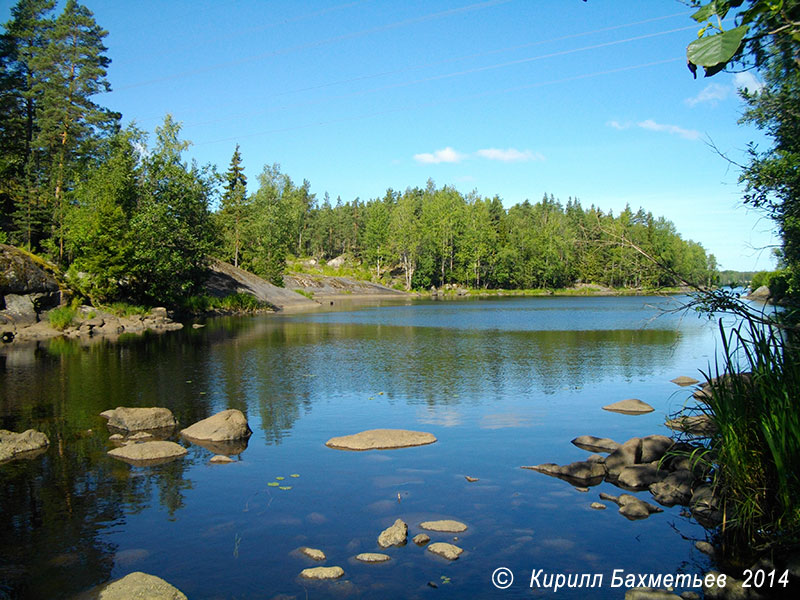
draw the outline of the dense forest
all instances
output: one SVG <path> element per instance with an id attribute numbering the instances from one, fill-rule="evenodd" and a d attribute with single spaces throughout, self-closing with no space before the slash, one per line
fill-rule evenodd
<path id="1" fill-rule="evenodd" d="M 564 204 L 551 195 L 505 208 L 500 198 L 461 193 L 450 186 L 438 187 L 433 181 L 400 192 L 389 189 L 383 198 L 331 202 L 312 195 L 308 180 L 298 185 L 275 164 L 263 167 L 255 191 L 250 194 L 238 145 L 225 174 L 212 165 L 201 166 L 184 158 L 189 142 L 181 138 L 180 124 L 168 114 L 152 139 L 134 126 L 121 127 L 121 115 L 94 103 L 98 94 L 109 90 L 104 32 L 87 8 L 72 0 L 56 16 L 54 0 L 18 0 L 0 42 L 0 240 L 44 254 L 62 267 L 74 287 L 95 303 L 117 299 L 175 304 L 200 289 L 209 257 L 218 257 L 281 284 L 288 256 L 325 260 L 344 254 L 368 269 L 375 280 L 400 281 L 407 290 L 454 284 L 478 288 L 564 288 L 583 281 L 615 287 L 656 288 L 688 281 L 707 285 L 717 278 L 715 259 L 700 244 L 682 239 L 671 222 L 640 209 L 613 214 L 571 198 Z"/>

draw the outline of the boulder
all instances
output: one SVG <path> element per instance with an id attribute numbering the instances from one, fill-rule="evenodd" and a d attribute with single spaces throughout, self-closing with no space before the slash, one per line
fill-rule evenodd
<path id="1" fill-rule="evenodd" d="M 420 527 L 425 530 L 441 532 L 456 533 L 462 532 L 467 529 L 467 525 L 458 521 L 452 520 L 440 520 L 436 521 L 428 521 L 420 523 Z"/>
<path id="2" fill-rule="evenodd" d="M 646 489 L 666 476 L 668 472 L 658 469 L 657 463 L 650 464 L 631 465 L 623 467 L 618 473 L 617 483 L 626 488 L 638 490 Z"/>
<path id="3" fill-rule="evenodd" d="M 716 430 L 716 426 L 711 416 L 703 414 L 688 416 L 682 415 L 666 421 L 666 426 L 673 430 L 680 431 L 694 435 L 701 436 L 711 436 Z"/>
<path id="4" fill-rule="evenodd" d="M 325 553 L 321 550 L 307 547 L 301 547 L 298 551 L 307 557 L 317 561 L 325 561 L 326 557 Z"/>
<path id="5" fill-rule="evenodd" d="M 181 435 L 191 441 L 199 440 L 213 442 L 225 442 L 233 440 L 239 440 L 248 438 L 252 432 L 243 413 L 236 409 L 229 409 L 218 413 L 200 421 L 181 431 Z"/>
<path id="6" fill-rule="evenodd" d="M 674 444 L 674 441 L 669 437 L 661 435 L 651 435 L 642 438 L 642 445 L 640 463 L 648 463 L 661 460 Z"/>
<path id="7" fill-rule="evenodd" d="M 300 576 L 307 579 L 327 580 L 340 578 L 344 575 L 344 571 L 340 566 L 324 567 L 318 567 L 308 568 L 301 571 Z"/>
<path id="8" fill-rule="evenodd" d="M 429 551 L 448 560 L 456 560 L 464 550 L 455 545 L 443 542 L 436 542 L 427 546 L 428 551 Z"/>
<path id="9" fill-rule="evenodd" d="M 766 300 L 772 295 L 770 290 L 767 285 L 763 285 L 752 291 L 745 297 L 748 299 Z"/>
<path id="10" fill-rule="evenodd" d="M 78 596 L 75 600 L 128 600 L 140 598 L 150 600 L 187 600 L 187 596 L 169 583 L 158 577 L 141 572 L 133 572 L 126 576 L 108 583 L 98 586 Z"/>
<path id="11" fill-rule="evenodd" d="M 378 539 L 378 545 L 382 548 L 386 548 L 397 545 L 399 546 L 405 544 L 407 539 L 407 533 L 408 529 L 407 524 L 400 519 L 396 519 L 393 525 L 389 527 L 380 533 Z"/>
<path id="12" fill-rule="evenodd" d="M 175 459 L 186 454 L 187 450 L 182 446 L 174 442 L 166 441 L 148 441 L 124 446 L 110 450 L 107 454 L 113 457 L 138 466 L 146 466 L 165 463 Z"/>
<path id="13" fill-rule="evenodd" d="M 650 491 L 656 501 L 665 506 L 672 506 L 676 504 L 686 505 L 692 497 L 692 486 L 695 482 L 695 478 L 691 471 L 685 469 L 672 472 L 666 476 L 663 480 L 654 483 L 649 486 Z"/>
<path id="14" fill-rule="evenodd" d="M 209 461 L 209 463 L 216 464 L 225 464 L 230 463 L 235 461 L 228 456 L 219 454 L 212 457 Z"/>
<path id="15" fill-rule="evenodd" d="M 606 474 L 606 469 L 604 465 L 594 462 L 582 461 L 563 465 L 548 463 L 532 466 L 524 466 L 521 468 L 534 470 L 538 472 L 563 479 L 574 485 L 595 485 L 601 482 Z"/>
<path id="16" fill-rule="evenodd" d="M 641 500 L 635 496 L 628 494 L 621 494 L 618 498 L 618 503 L 620 507 L 619 512 L 624 516 L 630 520 L 637 520 L 647 518 L 650 514 L 663 512 L 663 509 Z"/>
<path id="17" fill-rule="evenodd" d="M 6 430 L 0 430 L 0 463 L 17 458 L 32 458 L 38 455 L 46 449 L 49 444 L 49 440 L 45 434 L 32 429 L 29 429 L 21 433 L 17 433 Z"/>
<path id="18" fill-rule="evenodd" d="M 374 563 L 385 562 L 390 560 L 390 556 L 380 553 L 361 553 L 355 556 L 356 561 L 357 560 L 368 563 Z"/>
<path id="19" fill-rule="evenodd" d="M 704 541 L 696 541 L 695 544 L 695 548 L 699 551 L 714 558 L 714 556 L 716 553 L 714 546 L 708 542 Z"/>
<path id="20" fill-rule="evenodd" d="M 601 438 L 589 435 L 582 435 L 570 441 L 579 448 L 592 452 L 598 452 L 611 453 L 620 447 L 620 443 L 608 438 Z"/>
<path id="21" fill-rule="evenodd" d="M 604 510 L 608 507 L 606 505 L 598 502 L 593 502 L 590 504 L 590 508 L 597 510 Z"/>
<path id="22" fill-rule="evenodd" d="M 109 427 L 126 431 L 142 431 L 173 428 L 178 424 L 170 409 L 158 407 L 118 407 L 113 410 L 102 412 L 101 416 L 107 418 Z"/>
<path id="23" fill-rule="evenodd" d="M 398 429 L 374 429 L 350 435 L 331 438 L 326 442 L 326 446 L 337 449 L 362 451 L 366 450 L 403 448 L 431 444 L 437 441 L 436 437 L 429 433 L 423 432 Z"/>
<path id="24" fill-rule="evenodd" d="M 616 450 L 607 456 L 604 466 L 610 478 L 614 479 L 617 478 L 621 470 L 625 467 L 641 463 L 642 451 L 642 442 L 641 438 L 636 437 L 628 440 Z"/>
<path id="25" fill-rule="evenodd" d="M 631 415 L 636 415 L 648 413 L 654 411 L 654 408 L 648 404 L 638 399 L 627 399 L 608 405 L 601 407 L 607 411 Z"/>
<path id="26" fill-rule="evenodd" d="M 680 376 L 671 380 L 671 382 L 679 386 L 684 387 L 694 385 L 699 383 L 698 380 L 691 377 L 685 376 Z"/>
<path id="27" fill-rule="evenodd" d="M 32 295 L 26 294 L 27 295 L 5 294 L 5 309 L 2 313 L 18 327 L 24 327 L 36 323 L 39 319 Z"/>
<path id="28" fill-rule="evenodd" d="M 426 534 L 420 533 L 415 536 L 412 540 L 417 546 L 422 546 L 430 542 L 430 537 Z"/>
<path id="29" fill-rule="evenodd" d="M 719 501 L 712 485 L 705 483 L 695 488 L 689 503 L 693 515 L 701 525 L 708 526 L 715 526 L 722 522 L 723 515 L 719 505 Z"/>
<path id="30" fill-rule="evenodd" d="M 340 268 L 345 264 L 346 260 L 344 256 L 340 254 L 340 256 L 334 258 L 327 262 L 327 266 L 334 268 Z"/>

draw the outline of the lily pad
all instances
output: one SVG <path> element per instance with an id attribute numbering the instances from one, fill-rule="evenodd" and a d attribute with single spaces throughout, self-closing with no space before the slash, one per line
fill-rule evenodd
<path id="1" fill-rule="evenodd" d="M 273 487 L 278 487 L 280 484 L 277 482 L 270 482 L 266 484 L 268 485 L 266 486 Z"/>
<path id="2" fill-rule="evenodd" d="M 281 476 L 277 476 L 275 479 L 279 481 L 281 481 L 285 479 L 285 477 Z"/>
<path id="3" fill-rule="evenodd" d="M 290 474 L 290 477 L 295 478 L 299 478 L 300 476 L 301 475 L 294 473 L 296 474 Z"/>
<path id="4" fill-rule="evenodd" d="M 286 491 L 287 490 L 291 490 L 292 488 L 292 486 L 280 486 L 279 489 L 282 490 Z"/>

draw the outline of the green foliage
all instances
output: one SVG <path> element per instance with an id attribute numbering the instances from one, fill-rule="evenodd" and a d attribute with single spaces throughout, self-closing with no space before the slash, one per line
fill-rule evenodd
<path id="1" fill-rule="evenodd" d="M 716 485 L 726 503 L 727 524 L 721 535 L 729 553 L 744 549 L 785 548 L 800 542 L 800 426 L 800 414 L 797 410 L 796 400 L 800 394 L 800 363 L 792 340 L 795 335 L 748 320 L 727 334 L 720 326 L 725 352 L 723 364 L 718 366 L 707 405 L 717 429 L 711 440 L 717 471 Z"/>
<path id="2" fill-rule="evenodd" d="M 314 295 L 312 291 L 303 290 L 299 289 L 295 289 L 294 291 L 299 294 L 309 299 L 313 299 Z"/>
<path id="3" fill-rule="evenodd" d="M 63 306 L 51 310 L 48 314 L 48 319 L 51 326 L 57 330 L 62 331 L 73 324 L 74 320 L 77 315 L 77 309 L 72 306 Z"/>
<path id="4" fill-rule="evenodd" d="M 119 317 L 127 317 L 135 315 L 146 315 L 150 313 L 150 308 L 143 306 L 130 304 L 125 302 L 115 302 L 108 305 L 102 305 L 99 307 Z"/>
<path id="5" fill-rule="evenodd" d="M 182 299 L 181 304 L 181 308 L 185 311 L 191 313 L 199 314 L 216 311 L 227 312 L 253 312 L 269 308 L 265 303 L 259 301 L 250 294 L 240 293 L 236 293 L 223 297 L 218 297 L 202 294 L 189 296 Z"/>
<path id="6" fill-rule="evenodd" d="M 238 268 L 244 233 L 250 215 L 248 199 L 246 193 L 247 182 L 241 163 L 241 155 L 237 144 L 229 169 L 225 176 L 225 187 L 218 214 L 218 226 L 223 238 L 222 258 L 233 263 Z"/>

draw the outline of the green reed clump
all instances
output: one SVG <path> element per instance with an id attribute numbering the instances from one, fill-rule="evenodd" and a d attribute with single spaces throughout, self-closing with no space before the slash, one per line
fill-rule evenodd
<path id="1" fill-rule="evenodd" d="M 77 314 L 77 308 L 73 306 L 62 306 L 51 310 L 48 314 L 48 320 L 51 326 L 57 330 L 62 331 L 71 325 L 72 325 Z"/>
<path id="2" fill-rule="evenodd" d="M 747 320 L 727 334 L 720 324 L 724 352 L 721 366 L 717 362 L 715 379 L 708 377 L 712 392 L 707 401 L 707 409 L 716 426 L 710 442 L 714 455 L 717 491 L 723 503 L 725 516 L 720 535 L 723 548 L 728 556 L 792 546 L 800 542 L 800 367 L 798 350 L 792 343 L 792 334 L 773 326 Z"/>
<path id="3" fill-rule="evenodd" d="M 235 293 L 221 298 L 208 295 L 196 295 L 185 298 L 182 302 L 182 309 L 187 312 L 192 313 L 201 313 L 213 311 L 234 312 L 252 312 L 263 309 L 268 308 L 268 305 L 258 300 L 253 295 L 242 293 Z"/>

